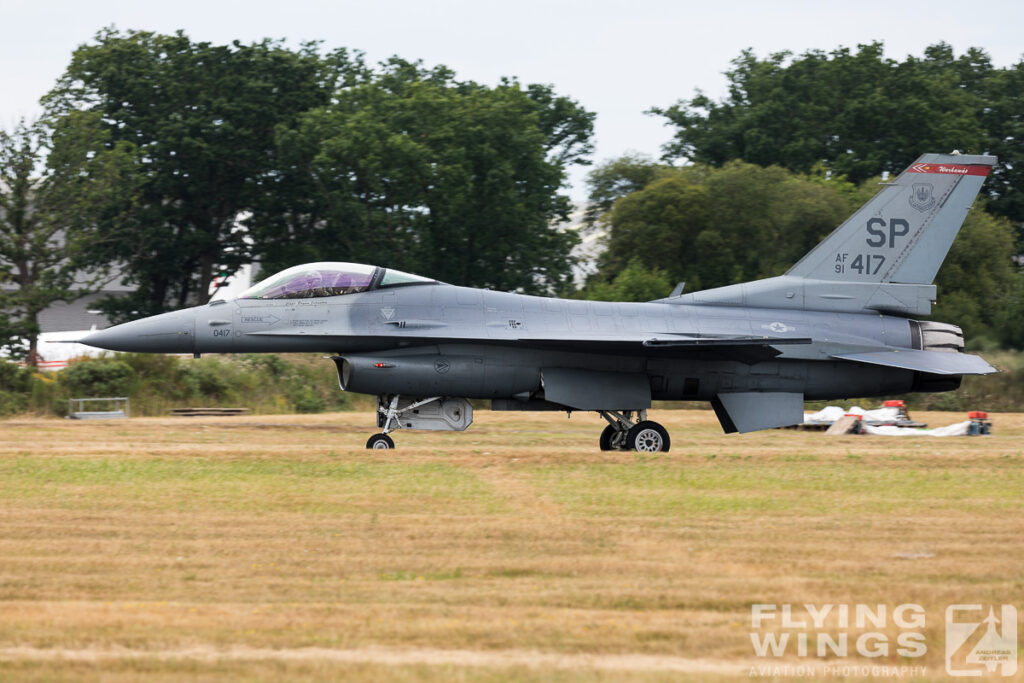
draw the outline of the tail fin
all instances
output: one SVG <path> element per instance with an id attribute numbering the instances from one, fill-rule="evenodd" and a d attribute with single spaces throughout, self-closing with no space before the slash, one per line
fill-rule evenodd
<path id="1" fill-rule="evenodd" d="M 931 284 L 948 252 L 984 180 L 997 160 L 992 156 L 976 156 L 925 154 L 870 200 L 787 272 L 789 276 L 832 281 Z"/>
<path id="2" fill-rule="evenodd" d="M 929 315 L 936 291 L 933 281 L 986 177 L 996 162 L 996 156 L 925 154 L 885 187 L 782 276 L 708 290 L 661 300 L 667 303 L 746 306 L 843 312 L 875 311 L 906 315 Z"/>

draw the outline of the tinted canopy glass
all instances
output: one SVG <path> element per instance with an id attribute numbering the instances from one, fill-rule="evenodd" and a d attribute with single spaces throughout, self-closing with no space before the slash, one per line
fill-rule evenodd
<path id="1" fill-rule="evenodd" d="M 360 292 L 368 290 L 374 282 L 374 277 L 379 269 L 369 265 L 334 262 L 324 262 L 296 266 L 283 271 L 260 282 L 241 294 L 239 298 L 248 299 L 291 299 L 336 296 Z"/>
<path id="2" fill-rule="evenodd" d="M 391 269 L 386 269 L 381 279 L 379 286 L 382 287 L 397 286 L 415 284 L 428 284 L 437 282 L 428 278 Z"/>

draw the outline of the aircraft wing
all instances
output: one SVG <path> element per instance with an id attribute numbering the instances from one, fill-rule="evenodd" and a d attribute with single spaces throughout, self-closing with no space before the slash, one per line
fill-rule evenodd
<path id="1" fill-rule="evenodd" d="M 439 343 L 484 343 L 497 346 L 512 345 L 522 348 L 628 355 L 649 355 L 675 357 L 696 357 L 708 360 L 731 360 L 747 363 L 755 363 L 770 360 L 782 353 L 775 346 L 812 343 L 812 338 L 776 337 L 741 335 L 709 335 L 666 333 L 648 337 L 642 335 L 619 337 L 547 337 L 521 336 L 513 338 L 486 338 L 437 335 L 402 335 L 404 346 L 435 345 Z M 250 332 L 246 336 L 269 337 L 305 337 L 311 336 L 288 329 Z M 382 348 L 388 348 L 395 338 L 379 337 Z M 370 341 L 370 337 L 363 336 L 363 340 Z"/>
<path id="2" fill-rule="evenodd" d="M 755 336 L 727 335 L 685 335 L 667 334 L 646 338 L 623 339 L 607 338 L 573 339 L 552 339 L 523 337 L 510 343 L 520 346 L 544 349 L 583 351 L 597 353 L 678 357 L 695 357 L 708 360 L 730 360 L 747 363 L 755 363 L 770 360 L 782 353 L 775 346 L 791 344 L 811 344 L 812 338 L 786 338 Z"/>
<path id="3" fill-rule="evenodd" d="M 894 349 L 886 351 L 833 355 L 833 358 L 942 375 L 981 375 L 999 372 L 979 356 L 955 352 L 941 352 L 920 350 Z"/>

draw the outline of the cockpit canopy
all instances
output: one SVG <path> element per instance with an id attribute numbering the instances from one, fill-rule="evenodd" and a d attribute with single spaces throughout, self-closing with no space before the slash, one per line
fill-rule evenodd
<path id="1" fill-rule="evenodd" d="M 295 266 L 280 272 L 254 285 L 240 295 L 240 299 L 293 299 L 337 296 L 367 291 L 374 289 L 415 284 L 436 284 L 433 280 L 395 270 L 360 264 L 337 262 L 320 262 Z"/>

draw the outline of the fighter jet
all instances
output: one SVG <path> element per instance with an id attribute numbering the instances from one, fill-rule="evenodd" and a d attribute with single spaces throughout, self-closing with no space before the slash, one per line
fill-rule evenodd
<path id="1" fill-rule="evenodd" d="M 601 450 L 669 451 L 670 436 L 663 426 L 646 418 L 653 399 L 709 401 L 725 432 L 747 432 L 802 422 L 803 401 L 955 390 L 964 376 L 997 372 L 980 357 L 964 354 L 962 329 L 954 325 L 913 319 L 929 314 L 937 293 L 933 280 L 996 157 L 954 154 L 921 156 L 782 276 L 684 294 L 645 303 L 605 302 L 548 298 L 456 286 L 385 267 L 339 262 L 311 263 L 290 268 L 256 284 L 236 298 L 125 323 L 87 335 L 81 342 L 110 350 L 163 353 L 328 352 L 336 363 L 341 390 L 378 396 L 377 433 L 368 439 L 367 448 L 393 449 L 392 433 L 401 429 L 464 430 L 474 421 L 470 399 L 489 399 L 492 411 L 595 411 L 608 423 L 598 439 Z"/>

